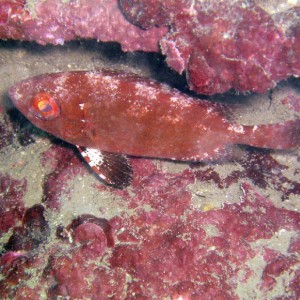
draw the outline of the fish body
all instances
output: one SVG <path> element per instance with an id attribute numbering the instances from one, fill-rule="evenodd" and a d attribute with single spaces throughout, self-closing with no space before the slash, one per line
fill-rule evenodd
<path id="1" fill-rule="evenodd" d="M 287 122 L 283 124 L 252 126 L 244 126 L 231 123 L 225 118 L 222 105 L 190 97 L 164 84 L 132 74 L 103 70 L 98 72 L 76 71 L 41 75 L 22 81 L 10 89 L 9 94 L 17 108 L 35 125 L 59 138 L 77 146 L 87 159 L 92 153 L 87 149 L 95 149 L 107 154 L 113 153 L 115 158 L 119 155 L 126 155 L 161 158 L 184 161 L 197 161 L 217 159 L 223 157 L 233 144 L 248 144 L 252 146 L 282 149 L 291 148 L 299 145 L 299 120 Z"/>

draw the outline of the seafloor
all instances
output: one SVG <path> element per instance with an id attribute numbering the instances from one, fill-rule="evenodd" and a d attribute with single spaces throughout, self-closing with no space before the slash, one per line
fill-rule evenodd
<path id="1" fill-rule="evenodd" d="M 140 158 L 131 158 L 135 176 L 131 186 L 123 190 L 112 188 L 99 181 L 80 158 L 75 148 L 37 129 L 16 111 L 7 94 L 8 88 L 18 81 L 41 73 L 71 70 L 91 70 L 106 68 L 130 71 L 165 82 L 184 91 L 188 91 L 184 79 L 166 67 L 163 57 L 158 54 L 123 53 L 116 43 L 103 44 L 92 41 L 68 43 L 58 47 L 8 41 L 0 43 L 0 94 L 1 98 L 0 141 L 0 234 L 1 252 L 0 299 L 246 299 L 300 299 L 300 201 L 300 149 L 288 151 L 263 150 L 245 146 L 237 147 L 235 155 L 230 161 L 192 164 Z M 274 123 L 299 118 L 300 79 L 293 78 L 280 84 L 266 95 L 238 95 L 232 92 L 214 98 L 231 104 L 233 108 L 227 117 L 242 124 Z"/>

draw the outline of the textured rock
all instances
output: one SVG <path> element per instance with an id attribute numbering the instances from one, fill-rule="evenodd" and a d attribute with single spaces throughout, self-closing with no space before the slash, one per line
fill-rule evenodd
<path id="1" fill-rule="evenodd" d="M 222 93 L 232 88 L 242 92 L 250 91 L 262 93 L 275 86 L 277 82 L 290 76 L 300 74 L 300 6 L 281 5 L 276 8 L 266 1 L 257 1 L 239 0 L 221 1 L 207 0 L 203 1 L 145 0 L 140 1 L 120 0 L 120 7 L 117 0 L 111 1 L 103 0 L 99 1 L 85 0 L 78 2 L 57 0 L 53 1 L 24 1 L 0 1 L 0 38 L 36 41 L 41 44 L 62 44 L 66 41 L 78 38 L 92 38 L 103 41 L 118 41 L 124 51 L 159 51 L 159 44 L 169 66 L 180 73 L 185 71 L 190 88 L 198 93 L 207 94 Z M 120 8 L 126 16 L 122 15 Z"/>
<path id="2" fill-rule="evenodd" d="M 292 74 L 299 74 L 300 70 L 299 65 L 299 11 L 297 7 L 276 15 L 271 15 L 251 1 L 238 1 L 234 0 L 225 2 L 215 1 L 162 1 L 158 0 L 146 1 L 140 1 L 120 0 L 121 6 L 126 16 L 135 24 L 146 29 L 156 26 L 162 26 L 169 25 L 170 31 L 164 36 L 160 42 L 163 54 L 167 55 L 167 62 L 174 69 L 180 73 L 186 70 L 190 88 L 199 93 L 207 94 L 222 93 L 231 88 L 242 91 L 264 92 L 268 89 L 274 87 L 277 82 Z"/>
<path id="3" fill-rule="evenodd" d="M 66 41 L 78 38 L 93 38 L 104 42 L 113 41 L 119 42 L 122 46 L 123 50 L 128 51 L 142 50 L 147 51 L 158 51 L 158 41 L 166 31 L 164 28 L 147 31 L 142 30 L 131 24 L 127 21 L 119 10 L 117 0 L 110 1 L 104 0 L 99 1 L 85 0 L 78 2 L 69 2 L 57 0 L 53 1 L 36 1 L 32 2 L 28 1 L 0 1 L 0 39 L 14 39 L 34 41 L 41 44 L 62 44 Z"/>
<path id="4" fill-rule="evenodd" d="M 27 189 L 27 184 L 26 180 L 18 180 L 13 178 L 8 175 L 0 174 L 0 211 L 1 215 L 0 228 L 0 234 L 1 236 L 16 225 L 21 219 L 24 212 L 24 204 L 22 201 Z"/>
<path id="5" fill-rule="evenodd" d="M 30 269 L 36 268 L 40 272 L 39 283 L 34 289 L 39 294 L 41 285 L 51 300 L 60 297 L 105 299 L 109 294 L 116 299 L 150 299 L 154 298 L 189 299 L 239 299 L 237 291 L 239 285 L 251 282 L 255 276 L 254 272 L 260 272 L 260 284 L 255 289 L 262 299 L 271 299 L 269 295 L 284 278 L 286 295 L 293 299 L 299 297 L 299 290 L 297 286 L 297 269 L 300 263 L 295 240 L 290 240 L 290 246 L 284 254 L 269 247 L 268 241 L 282 234 L 292 234 L 300 230 L 300 213 L 274 207 L 273 203 L 256 192 L 247 184 L 242 185 L 244 193 L 240 203 L 227 204 L 221 209 L 202 211 L 191 208 L 191 194 L 186 191 L 175 194 L 171 191 L 185 188 L 190 181 L 186 176 L 173 174 L 173 184 L 169 185 L 172 176 L 160 176 L 160 180 L 155 180 L 152 173 L 152 180 L 145 180 L 133 190 L 136 197 L 129 196 L 128 200 L 138 201 L 140 192 L 144 194 L 144 201 L 151 205 L 152 211 L 146 211 L 141 207 L 133 217 L 117 216 L 110 220 L 100 219 L 90 215 L 81 216 L 63 230 L 73 238 L 49 244 L 46 252 L 42 250 L 16 253 L 7 252 L 0 261 L 2 267 L 1 296 L 21 298 L 32 293 L 32 289 L 23 286 L 22 282 L 31 279 Z M 104 228 L 109 225 L 112 229 L 116 243 L 108 252 L 107 235 Z M 251 260 L 261 258 L 260 269 L 255 271 L 249 267 Z M 9 283 L 19 280 L 17 285 L 10 289 Z"/>

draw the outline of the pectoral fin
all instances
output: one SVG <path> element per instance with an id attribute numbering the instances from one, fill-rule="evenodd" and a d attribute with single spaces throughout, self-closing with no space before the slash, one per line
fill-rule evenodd
<path id="1" fill-rule="evenodd" d="M 102 179 L 107 183 L 114 186 L 122 188 L 130 185 L 133 177 L 133 171 L 129 161 L 126 156 L 119 154 L 102 151 L 95 149 L 76 146 L 85 160 L 98 176 Z"/>

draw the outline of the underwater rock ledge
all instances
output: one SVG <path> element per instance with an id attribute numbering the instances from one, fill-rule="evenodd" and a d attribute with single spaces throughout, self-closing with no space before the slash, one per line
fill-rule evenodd
<path id="1" fill-rule="evenodd" d="M 262 93 L 275 86 L 277 82 L 290 76 L 300 74 L 300 7 L 283 2 L 275 10 L 271 1 L 261 1 L 232 0 L 224 2 L 211 0 L 201 1 L 180 1 L 168 0 L 136 1 L 120 0 L 120 2 L 103 0 L 99 1 L 83 0 L 79 2 L 55 0 L 48 1 L 24 1 L 0 1 L 0 38 L 35 41 L 41 44 L 62 44 L 66 41 L 79 38 L 92 38 L 102 41 L 115 41 L 120 43 L 124 51 L 159 51 L 159 44 L 169 66 L 180 73 L 185 72 L 191 89 L 202 94 L 222 93 L 232 88 L 242 92 L 252 91 Z"/>

